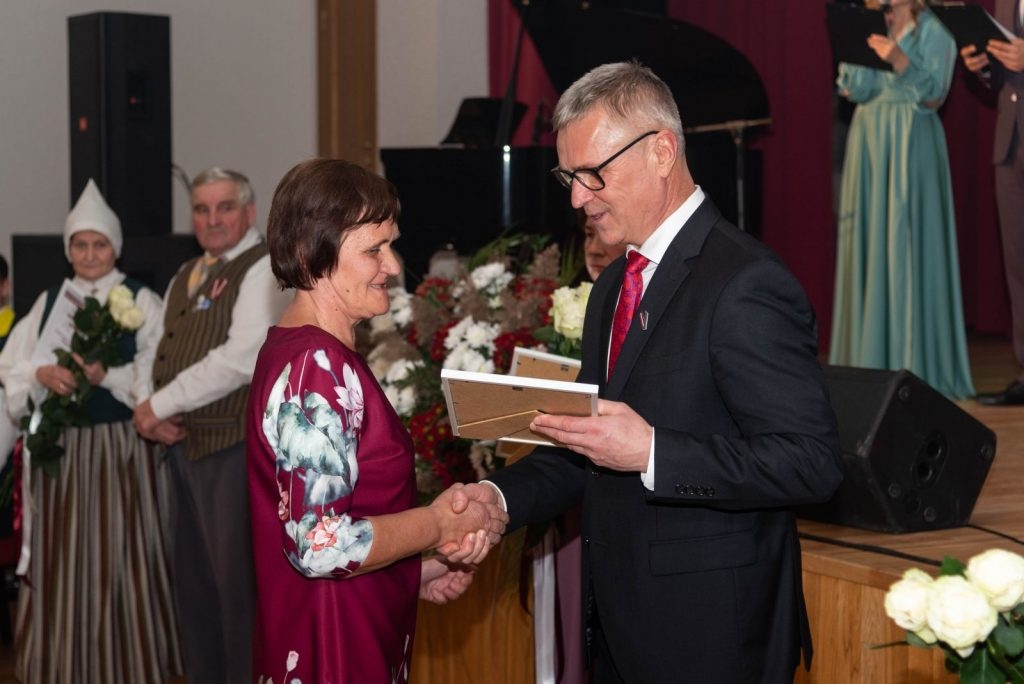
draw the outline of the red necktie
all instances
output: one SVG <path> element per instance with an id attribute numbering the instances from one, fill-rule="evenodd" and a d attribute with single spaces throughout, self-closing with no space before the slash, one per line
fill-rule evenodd
<path id="1" fill-rule="evenodd" d="M 642 272 L 649 263 L 648 259 L 634 249 L 627 254 L 627 263 L 620 294 L 614 316 L 610 342 L 608 366 L 608 377 L 611 376 L 616 361 L 642 296 L 643 288 Z"/>

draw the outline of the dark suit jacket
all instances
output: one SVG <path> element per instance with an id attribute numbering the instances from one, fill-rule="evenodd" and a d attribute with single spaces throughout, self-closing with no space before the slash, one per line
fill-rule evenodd
<path id="1" fill-rule="evenodd" d="M 1007 162 L 1011 151 L 1011 145 L 1015 128 L 1024 136 L 1024 73 L 1011 72 L 1002 67 L 998 61 L 990 58 L 992 73 L 991 87 L 999 89 L 996 127 L 994 139 L 993 162 L 998 165 Z M 1024 36 L 1016 17 L 1017 0 L 996 0 L 995 17 L 1001 24 L 1020 36 Z"/>
<path id="2" fill-rule="evenodd" d="M 816 352 L 814 313 L 797 281 L 767 248 L 725 221 L 707 198 L 675 238 L 650 282 L 639 308 L 649 314 L 646 332 L 635 317 L 611 379 L 604 381 L 608 337 L 626 259 L 619 258 L 597 279 L 587 307 L 580 381 L 600 385 L 602 397 L 627 403 L 655 427 L 655 491 L 646 490 L 638 473 L 619 473 L 597 468 L 584 458 L 564 450 L 544 449 L 490 477 L 506 496 L 512 527 L 553 517 L 583 497 L 583 607 L 589 651 L 595 608 L 617 667 L 628 682 L 791 682 L 802 645 L 809 662 L 810 639 L 802 592 L 799 544 L 791 505 L 828 499 L 841 479 L 836 428 Z"/>

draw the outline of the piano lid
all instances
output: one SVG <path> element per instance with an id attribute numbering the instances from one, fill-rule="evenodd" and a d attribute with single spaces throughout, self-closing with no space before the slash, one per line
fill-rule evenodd
<path id="1" fill-rule="evenodd" d="M 748 60 L 725 40 L 692 24 L 665 17 L 575 0 L 533 0 L 524 6 L 523 0 L 512 0 L 524 21 L 555 88 L 560 93 L 591 68 L 605 63 L 637 59 L 652 69 L 672 89 L 685 129 L 742 121 L 764 120 L 770 116 L 770 108 L 762 80 Z"/>

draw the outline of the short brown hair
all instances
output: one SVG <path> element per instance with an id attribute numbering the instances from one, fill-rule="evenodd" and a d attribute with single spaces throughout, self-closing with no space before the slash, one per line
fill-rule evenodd
<path id="1" fill-rule="evenodd" d="M 332 274 L 337 267 L 340 247 L 347 234 L 359 226 L 399 220 L 400 206 L 395 187 L 387 180 L 355 164 L 342 160 L 321 158 L 304 161 L 287 172 L 276 189 L 268 217 L 267 238 L 273 273 L 283 288 L 312 289 L 316 281 Z"/>

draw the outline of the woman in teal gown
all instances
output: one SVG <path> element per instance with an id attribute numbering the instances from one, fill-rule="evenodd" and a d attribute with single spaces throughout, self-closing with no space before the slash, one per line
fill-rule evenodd
<path id="1" fill-rule="evenodd" d="M 885 10 L 891 36 L 871 36 L 868 44 L 894 68 L 892 72 L 841 63 L 837 80 L 840 93 L 857 104 L 849 130 L 842 179 L 838 225 L 835 294 L 829 362 L 833 364 L 895 370 L 906 368 L 948 397 L 956 399 L 974 395 L 967 354 L 960 285 L 954 210 L 946 141 L 937 111 L 948 93 L 957 55 L 953 38 L 920 0 L 895 2 Z"/>

